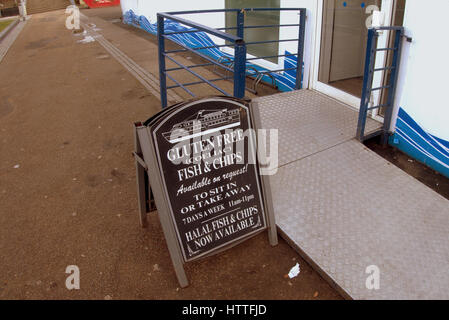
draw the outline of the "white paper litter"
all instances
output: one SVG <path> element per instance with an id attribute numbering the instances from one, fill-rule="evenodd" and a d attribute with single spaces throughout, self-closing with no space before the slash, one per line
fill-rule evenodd
<path id="1" fill-rule="evenodd" d="M 294 278 L 298 276 L 300 272 L 300 266 L 298 262 L 290 271 L 288 275 L 290 279 Z"/>
<path id="2" fill-rule="evenodd" d="M 82 44 L 93 42 L 96 40 L 91 36 L 85 36 L 84 39 L 78 41 L 78 43 L 84 43 Z"/>

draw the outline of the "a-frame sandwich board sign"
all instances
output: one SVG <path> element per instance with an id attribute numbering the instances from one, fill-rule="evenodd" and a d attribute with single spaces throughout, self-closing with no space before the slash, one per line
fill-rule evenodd
<path id="1" fill-rule="evenodd" d="M 134 140 L 135 150 L 133 153 L 135 159 L 136 173 L 137 191 L 139 210 L 139 217 L 140 223 L 143 228 L 147 227 L 147 213 L 154 211 L 156 208 L 153 193 L 149 182 L 148 173 L 148 168 L 143 158 L 142 150 L 138 132 L 149 126 L 157 121 L 176 108 L 176 107 L 185 103 L 178 103 L 167 108 L 147 119 L 144 123 L 140 122 L 134 123 Z"/>
<path id="2" fill-rule="evenodd" d="M 140 216 L 144 227 L 149 192 L 142 188 L 145 184 L 143 171 L 147 170 L 149 180 L 164 234 L 180 285 L 184 287 L 189 284 L 183 268 L 183 263 L 215 254 L 238 244 L 268 228 L 270 244 L 277 245 L 277 235 L 272 207 L 264 201 L 263 188 L 266 184 L 263 177 L 259 176 L 256 152 L 256 143 L 250 115 L 250 105 L 244 101 L 220 97 L 197 100 L 175 106 L 150 120 L 145 125 L 139 124 L 135 126 L 136 138 L 136 160 Z"/>

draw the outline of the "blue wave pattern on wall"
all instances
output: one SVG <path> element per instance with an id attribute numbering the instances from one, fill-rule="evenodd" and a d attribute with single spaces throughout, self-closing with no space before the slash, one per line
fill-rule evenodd
<path id="1" fill-rule="evenodd" d="M 173 41 L 192 48 L 206 47 L 216 45 L 205 32 L 196 32 L 194 33 L 186 33 L 170 35 L 167 37 Z M 145 16 L 138 16 L 131 9 L 123 15 L 123 22 L 127 24 L 135 26 L 155 35 L 157 35 L 157 23 L 152 24 Z M 289 70 L 281 73 L 270 73 L 276 80 L 276 85 L 280 91 L 291 91 L 295 89 L 296 75 L 296 70 Z M 225 65 L 230 65 L 233 60 L 233 56 L 221 51 L 217 48 L 198 49 L 197 51 L 215 59 Z M 164 28 L 167 33 L 181 31 L 188 31 L 194 29 L 185 27 L 174 21 L 166 20 Z M 286 56 L 284 62 L 284 69 L 296 68 L 297 64 L 297 57 L 286 50 Z M 247 75 L 251 76 L 257 74 L 251 69 L 255 69 L 261 72 L 265 72 L 269 70 L 255 64 L 247 63 Z M 264 75 L 263 82 L 271 83 L 272 81 L 270 76 Z"/>
<path id="2" fill-rule="evenodd" d="M 434 136 L 428 133 L 417 123 L 413 119 L 402 107 L 399 112 L 395 133 L 390 140 L 390 143 L 412 157 L 422 162 L 446 176 L 449 177 L 449 142 Z"/>

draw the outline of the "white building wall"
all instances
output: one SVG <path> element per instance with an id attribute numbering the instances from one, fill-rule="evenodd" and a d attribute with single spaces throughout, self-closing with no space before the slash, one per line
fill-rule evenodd
<path id="1" fill-rule="evenodd" d="M 414 39 L 411 43 L 404 41 L 401 70 L 399 80 L 399 85 L 396 102 L 397 110 L 400 106 L 427 132 L 449 142 L 449 102 L 448 98 L 449 88 L 449 43 L 444 37 L 449 11 L 449 0 L 434 0 L 427 2 L 415 0 L 407 0 L 404 23 L 406 35 Z"/>

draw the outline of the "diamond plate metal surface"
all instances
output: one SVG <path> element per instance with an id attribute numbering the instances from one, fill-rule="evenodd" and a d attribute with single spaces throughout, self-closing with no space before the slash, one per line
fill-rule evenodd
<path id="1" fill-rule="evenodd" d="M 351 139 L 355 137 L 358 119 L 358 112 L 345 105 L 316 92 L 308 90 L 300 90 L 253 99 L 254 106 L 259 109 L 263 129 L 279 129 L 279 165 L 282 166 Z M 369 118 L 366 127 L 366 133 L 381 127 L 380 123 Z"/>
<path id="2" fill-rule="evenodd" d="M 279 128 L 281 164 L 277 174 L 270 178 L 276 221 L 283 234 L 348 295 L 355 299 L 449 299 L 449 274 L 447 266 L 449 262 L 449 201 L 376 154 L 354 139 L 356 113 L 343 105 L 316 93 L 304 91 L 278 95 L 258 100 L 264 128 Z M 370 264 L 380 267 L 380 290 L 368 290 L 365 285 L 368 275 L 365 271 Z"/>
<path id="3" fill-rule="evenodd" d="M 293 241 L 324 271 L 344 290 L 354 299 L 449 299 L 449 273 L 447 267 L 449 260 L 449 201 L 385 160 L 355 140 L 347 142 L 279 169 L 278 173 L 270 179 L 272 187 L 274 208 L 278 225 L 289 238 Z M 380 291 L 367 290 L 365 284 L 367 277 L 365 270 L 368 265 L 377 265 L 381 272 Z"/>

